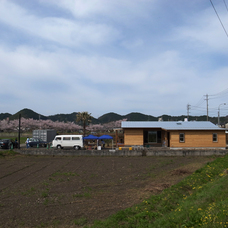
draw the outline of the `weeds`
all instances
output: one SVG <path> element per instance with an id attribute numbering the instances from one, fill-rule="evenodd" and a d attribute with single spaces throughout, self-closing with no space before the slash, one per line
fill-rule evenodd
<path id="1" fill-rule="evenodd" d="M 42 192 L 41 193 L 41 197 L 45 198 L 48 197 L 49 193 L 49 189 L 48 188 Z"/>
<path id="2" fill-rule="evenodd" d="M 5 157 L 18 155 L 19 153 L 16 152 L 12 150 L 8 150 L 6 151 L 0 151 L 0 158 L 5 158 Z"/>
<path id="3" fill-rule="evenodd" d="M 169 160 L 171 161 L 162 161 L 160 164 L 163 166 L 165 166 L 173 163 L 173 160 Z"/>
<path id="4" fill-rule="evenodd" d="M 36 192 L 35 188 L 31 187 L 30 189 L 26 191 L 21 193 L 21 194 L 25 196 L 26 195 L 31 195 L 35 194 L 35 190 Z"/>
<path id="5" fill-rule="evenodd" d="M 77 193 L 73 194 L 73 197 L 80 197 L 91 198 L 91 188 L 90 187 L 86 187 L 82 190 L 85 192 L 81 193 Z"/>
<path id="6" fill-rule="evenodd" d="M 57 172 L 51 175 L 54 177 L 59 176 L 68 176 L 66 177 L 73 176 L 79 176 L 79 174 L 71 172 Z"/>
<path id="7" fill-rule="evenodd" d="M 73 194 L 73 197 L 80 197 L 91 198 L 91 193 L 87 192 L 83 193 L 77 193 Z"/>
<path id="8" fill-rule="evenodd" d="M 38 228 L 47 227 L 47 224 L 42 222 L 41 223 L 41 224 L 36 227 Z"/>
<path id="9" fill-rule="evenodd" d="M 74 225 L 81 226 L 85 225 L 86 224 L 88 220 L 85 218 L 80 218 L 78 219 L 77 219 L 73 221 Z"/>

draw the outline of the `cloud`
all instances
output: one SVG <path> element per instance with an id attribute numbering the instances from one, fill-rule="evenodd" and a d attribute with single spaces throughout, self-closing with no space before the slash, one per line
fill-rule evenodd
<path id="1" fill-rule="evenodd" d="M 202 53 L 202 52 L 206 53 L 211 52 L 225 52 L 224 48 L 227 44 L 228 40 L 223 28 L 212 7 L 209 7 L 199 12 L 187 22 L 187 24 L 182 25 L 174 29 L 172 37 L 172 40 L 176 40 L 181 42 L 190 44 L 192 49 Z M 228 20 L 228 16 L 227 12 L 223 11 L 224 12 L 220 12 L 220 16 L 224 22 Z"/>
<path id="2" fill-rule="evenodd" d="M 56 45 L 68 46 L 73 47 L 79 47 L 86 44 L 89 45 L 103 45 L 107 43 L 111 42 L 116 39 L 120 36 L 119 32 L 111 26 L 104 23 L 97 23 L 92 21 L 88 23 L 81 21 L 67 19 L 63 17 L 42 17 L 35 15 L 31 14 L 23 8 L 18 5 L 14 4 L 9 1 L 2 1 L 0 11 L 0 22 L 4 23 L 23 33 L 25 33 L 30 36 L 38 37 L 47 41 L 56 43 Z M 14 15 L 13 17 L 10 15 Z"/>
<path id="3" fill-rule="evenodd" d="M 77 18 L 90 18 L 94 19 L 95 16 L 100 17 L 101 15 L 112 18 L 116 18 L 117 15 L 123 19 L 124 18 L 130 17 L 133 15 L 141 16 L 145 17 L 149 12 L 149 8 L 153 8 L 153 7 L 157 1 L 153 0 L 154 1 L 144 0 L 133 0 L 135 1 L 127 0 L 123 1 L 119 0 L 113 1 L 108 2 L 104 0 L 77 0 L 79 1 L 70 0 L 66 1 L 62 0 L 54 1 L 56 0 L 50 0 L 47 2 L 43 0 L 42 1 L 43 4 L 51 4 L 56 6 L 56 4 L 59 8 L 64 9 L 70 12 Z M 147 9 L 146 13 L 145 9 Z"/>

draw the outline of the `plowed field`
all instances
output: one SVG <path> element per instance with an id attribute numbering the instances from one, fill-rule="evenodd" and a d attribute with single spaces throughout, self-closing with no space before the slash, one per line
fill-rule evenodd
<path id="1" fill-rule="evenodd" d="M 107 218 L 109 215 L 138 203 L 152 194 L 156 194 L 173 184 L 178 182 L 213 159 L 210 157 L 95 157 L 45 156 L 18 156 L 0 158 L 0 227 L 79 227 L 90 224 L 95 220 Z"/>

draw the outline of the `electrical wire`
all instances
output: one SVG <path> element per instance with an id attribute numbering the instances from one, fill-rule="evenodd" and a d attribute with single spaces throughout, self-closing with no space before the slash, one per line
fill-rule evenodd
<path id="1" fill-rule="evenodd" d="M 202 114 L 202 115 L 206 113 L 205 112 L 206 108 L 195 106 L 191 106 L 191 111 L 192 109 L 193 113 L 197 113 L 195 112 Z"/>
<path id="2" fill-rule="evenodd" d="M 197 105 L 190 105 L 192 111 L 195 112 L 202 112 L 206 113 L 205 112 L 207 109 L 206 107 L 202 107 L 202 105 L 205 101 L 204 95 L 196 104 Z M 228 88 L 225 89 L 215 94 L 209 95 L 207 96 L 211 98 L 208 98 L 208 100 L 211 100 L 220 98 L 220 97 L 228 95 Z M 214 107 L 212 108 L 208 108 L 208 112 L 211 114 L 211 113 L 215 113 L 215 112 L 217 113 L 218 108 Z M 224 111 L 228 110 L 228 108 L 224 107 L 221 109 Z M 228 104 L 228 102 L 223 102 L 227 104 Z"/>
<path id="3" fill-rule="evenodd" d="M 205 101 L 204 97 L 202 97 L 197 103 L 197 104 L 192 107 L 196 107 L 202 105 Z"/>
<path id="4" fill-rule="evenodd" d="M 216 94 L 210 95 L 208 96 L 222 96 L 228 94 L 228 88 Z"/>
<path id="5" fill-rule="evenodd" d="M 223 0 L 224 3 L 227 10 L 228 12 L 228 8 L 226 3 L 225 0 Z"/>
<path id="6" fill-rule="evenodd" d="M 227 38 L 228 36 L 228 34 L 219 16 L 215 8 L 213 2 L 212 4 L 212 0 L 210 0 L 212 7 L 213 7 L 216 14 L 219 20 L 221 25 L 222 25 L 223 29 L 226 34 Z"/>

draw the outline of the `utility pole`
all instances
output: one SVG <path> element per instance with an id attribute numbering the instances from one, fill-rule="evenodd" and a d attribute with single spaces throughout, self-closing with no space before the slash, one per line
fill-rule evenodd
<path id="1" fill-rule="evenodd" d="M 188 104 L 187 107 L 187 117 L 189 120 L 190 107 L 191 105 Z"/>
<path id="2" fill-rule="evenodd" d="M 223 103 L 219 105 L 218 108 L 218 126 L 220 126 L 220 106 L 222 105 L 226 105 L 226 103 Z"/>
<path id="3" fill-rule="evenodd" d="M 19 114 L 19 122 L 18 135 L 18 149 L 20 149 L 20 136 L 21 122 L 21 114 Z"/>
<path id="4" fill-rule="evenodd" d="M 209 98 L 208 100 L 208 94 L 204 95 L 206 96 L 206 99 L 205 99 L 207 103 L 206 102 L 207 108 L 207 122 L 208 120 L 208 102 Z"/>
<path id="5" fill-rule="evenodd" d="M 39 120 L 40 128 L 41 130 L 41 124 L 40 117 L 40 113 L 39 116 Z"/>

